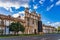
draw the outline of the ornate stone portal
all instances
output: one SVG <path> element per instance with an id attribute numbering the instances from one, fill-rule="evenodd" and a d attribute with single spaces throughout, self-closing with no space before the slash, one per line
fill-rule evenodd
<path id="1" fill-rule="evenodd" d="M 26 33 L 31 34 L 33 34 L 36 33 L 34 34 L 38 33 L 38 21 L 41 21 L 41 17 L 39 13 L 37 16 L 36 11 L 32 11 L 34 12 L 29 13 L 29 9 L 27 7 L 25 10 L 25 21 L 26 21 L 25 25 L 26 23 L 25 28 L 26 28 L 25 33 L 28 34 Z"/>

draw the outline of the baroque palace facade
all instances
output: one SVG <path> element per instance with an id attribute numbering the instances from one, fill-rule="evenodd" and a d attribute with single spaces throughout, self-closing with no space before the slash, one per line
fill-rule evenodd
<path id="1" fill-rule="evenodd" d="M 13 22 L 20 22 L 23 26 L 24 24 L 25 30 L 25 32 L 23 33 L 28 34 L 32 34 L 42 32 L 42 23 L 39 22 L 41 22 L 41 15 L 39 14 L 37 15 L 35 11 L 34 11 L 30 13 L 29 14 L 29 9 L 27 7 L 24 12 L 25 12 L 24 15 L 24 20 L 21 19 L 20 16 L 16 18 L 15 18 L 10 15 L 7 16 L 5 15 L 0 14 L 0 31 L 3 31 L 3 34 L 9 34 L 9 25 Z M 38 25 L 40 24 L 41 26 Z"/>

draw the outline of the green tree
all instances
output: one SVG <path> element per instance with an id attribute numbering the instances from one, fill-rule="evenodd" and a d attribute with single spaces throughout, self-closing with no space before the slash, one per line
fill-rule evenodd
<path id="1" fill-rule="evenodd" d="M 15 35 L 17 32 L 17 35 L 19 31 L 24 32 L 25 28 L 24 27 L 21 23 L 18 22 L 14 23 L 15 22 L 11 23 L 10 27 L 9 25 L 9 30 L 12 31 L 14 31 Z"/>
<path id="2" fill-rule="evenodd" d="M 19 31 L 24 32 L 25 28 L 21 23 L 17 22 L 17 26 L 19 26 Z"/>
<path id="3" fill-rule="evenodd" d="M 57 29 L 58 31 L 59 33 L 60 31 L 60 27 L 59 25 Z"/>

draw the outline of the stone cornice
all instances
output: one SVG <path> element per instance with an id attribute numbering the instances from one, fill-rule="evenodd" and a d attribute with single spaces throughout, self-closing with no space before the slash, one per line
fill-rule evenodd
<path id="1" fill-rule="evenodd" d="M 0 14 L 0 19 L 6 20 L 17 21 L 25 23 L 25 21 L 21 19 L 16 18 L 9 16 L 4 15 Z"/>

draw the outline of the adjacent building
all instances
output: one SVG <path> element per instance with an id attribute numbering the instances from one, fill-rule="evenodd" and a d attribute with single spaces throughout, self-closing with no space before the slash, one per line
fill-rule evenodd
<path id="1" fill-rule="evenodd" d="M 54 33 L 55 31 L 55 27 L 45 25 L 41 26 L 43 27 L 43 32 L 46 33 Z"/>

